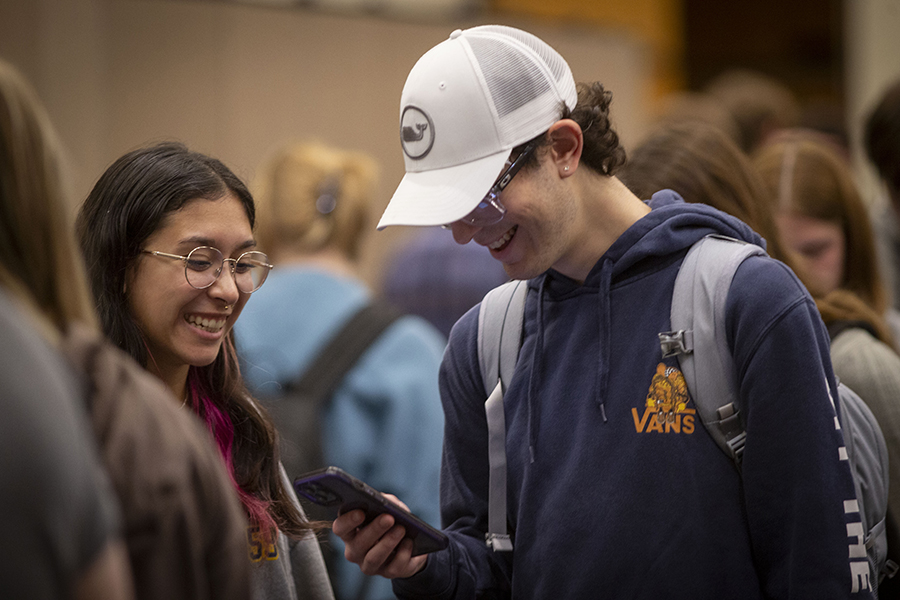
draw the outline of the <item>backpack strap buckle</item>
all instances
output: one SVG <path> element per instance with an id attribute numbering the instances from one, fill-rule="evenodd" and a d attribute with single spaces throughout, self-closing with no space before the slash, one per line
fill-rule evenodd
<path id="1" fill-rule="evenodd" d="M 900 570 L 900 565 L 899 565 L 891 559 L 887 559 L 882 570 L 882 577 L 890 579 L 894 577 Z"/>
<path id="2" fill-rule="evenodd" d="M 509 534 L 489 533 L 485 534 L 486 545 L 495 552 L 508 552 L 513 550 L 513 545 Z"/>
<path id="3" fill-rule="evenodd" d="M 716 414 L 718 420 L 716 424 L 724 437 L 726 443 L 731 452 L 731 456 L 739 469 L 746 439 L 746 433 L 740 421 L 739 411 L 735 403 L 733 402 L 717 409 Z"/>
<path id="4" fill-rule="evenodd" d="M 658 333 L 663 358 L 666 358 L 683 354 L 690 354 L 693 350 L 693 331 L 678 330 L 674 331 Z"/>

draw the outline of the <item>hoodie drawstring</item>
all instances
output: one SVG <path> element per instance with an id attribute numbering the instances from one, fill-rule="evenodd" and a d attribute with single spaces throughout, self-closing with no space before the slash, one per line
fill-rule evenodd
<path id="1" fill-rule="evenodd" d="M 540 369 L 544 338 L 543 315 L 543 298 L 547 279 L 546 274 L 540 281 L 537 297 L 537 332 L 536 349 L 532 356 L 532 361 L 527 398 L 528 406 L 528 424 L 529 454 L 531 463 L 535 462 L 535 451 L 537 431 L 536 420 L 536 402 L 537 390 L 540 385 Z"/>
<path id="2" fill-rule="evenodd" d="M 608 422 L 605 409 L 609 375 L 610 315 L 610 288 L 614 262 L 609 258 L 604 258 L 601 266 L 598 314 L 598 341 L 597 396 L 596 401 L 599 406 L 604 423 Z M 537 392 L 541 384 L 541 357 L 543 352 L 544 336 L 543 316 L 544 311 L 543 300 L 547 279 L 545 275 L 539 282 L 537 298 L 537 332 L 536 347 L 533 355 L 527 396 L 529 453 L 531 463 L 535 461 L 537 438 Z"/>
<path id="3" fill-rule="evenodd" d="M 600 290 L 598 296 L 598 323 L 599 327 L 598 336 L 599 345 L 598 360 L 597 401 L 599 405 L 604 423 L 606 423 L 605 402 L 607 395 L 609 372 L 610 335 L 610 289 L 613 266 L 612 260 L 608 258 L 603 258 L 600 275 Z"/>

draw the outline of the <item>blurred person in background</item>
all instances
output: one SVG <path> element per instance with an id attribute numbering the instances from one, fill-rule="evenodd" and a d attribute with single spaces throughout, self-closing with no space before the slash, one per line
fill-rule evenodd
<path id="1" fill-rule="evenodd" d="M 885 342 L 895 347 L 900 339 L 900 314 L 889 305 L 888 293 L 881 279 L 874 235 L 867 208 L 861 198 L 849 164 L 829 139 L 814 131 L 797 129 L 780 132 L 753 155 L 753 163 L 763 181 L 782 240 L 793 255 L 804 275 L 804 282 L 816 298 L 823 298 L 836 289 L 848 290 L 857 296 L 890 326 L 891 333 Z"/>
<path id="2" fill-rule="evenodd" d="M 451 234 L 438 228 L 424 228 L 396 250 L 384 274 L 382 288 L 385 298 L 407 312 L 421 316 L 433 324 L 445 337 L 449 336 L 451 328 L 463 314 L 479 302 L 489 290 L 507 281 L 508 277 L 500 264 L 475 246 L 469 245 L 461 246 L 454 241 Z"/>
<path id="3" fill-rule="evenodd" d="M 631 150 L 621 173 L 622 182 L 640 198 L 647 199 L 660 190 L 671 189 L 683 197 L 686 202 L 707 204 L 734 216 L 750 226 L 766 240 L 768 253 L 775 258 L 790 263 L 777 232 L 774 218 L 765 201 L 765 190 L 748 157 L 725 131 L 715 125 L 697 119 L 681 117 L 659 125 Z"/>
<path id="4" fill-rule="evenodd" d="M 879 247 L 879 257 L 881 261 L 881 271 L 892 297 L 892 305 L 900 310 L 900 79 L 888 86 L 864 122 L 864 145 L 867 156 L 876 168 L 883 187 L 878 197 L 871 203 L 872 219 Z"/>
<path id="5" fill-rule="evenodd" d="M 0 266 L 0 334 L 4 347 L 0 354 L 0 409 L 0 473 L 4 479 L 0 495 L 0 524 L 8 541 L 0 551 L 0 594 L 5 598 L 31 598 L 39 600 L 131 600 L 134 596 L 132 577 L 121 529 L 118 503 L 98 454 L 96 439 L 89 425 L 79 384 L 58 350 L 45 336 L 54 328 L 26 298 L 19 295 L 21 288 Z"/>
<path id="6" fill-rule="evenodd" d="M 358 274 L 361 236 L 370 224 L 370 209 L 377 174 L 374 160 L 365 154 L 313 142 L 292 144 L 280 148 L 258 169 L 254 189 L 258 204 L 258 239 L 279 265 L 236 326 L 239 351 L 249 387 L 276 412 L 285 386 L 303 373 L 332 335 L 374 298 Z M 434 526 L 438 525 L 438 492 L 443 418 L 438 389 L 438 370 L 446 339 L 431 325 L 417 316 L 403 316 L 388 326 L 342 379 L 323 411 L 320 424 L 322 453 L 326 464 L 339 467 L 376 488 L 402 497 L 414 513 Z M 340 559 L 332 565 L 338 598 L 393 598 L 388 581 L 364 578 L 356 567 Z"/>
<path id="7" fill-rule="evenodd" d="M 735 68 L 724 71 L 706 84 L 702 91 L 718 101 L 732 116 L 738 127 L 738 135 L 735 141 L 742 150 L 749 154 L 767 139 L 769 135 L 781 129 L 796 126 L 801 115 L 801 105 L 792 90 L 782 82 L 775 78 L 758 71 L 747 69 Z"/>
<path id="8" fill-rule="evenodd" d="M 100 456 L 97 439 L 91 428 L 81 381 L 64 359 L 60 347 L 67 322 L 82 318 L 91 323 L 91 305 L 67 216 L 71 213 L 62 172 L 62 150 L 46 113 L 33 89 L 13 67 L 0 59 L 0 339 L 3 343 L 0 352 L 0 476 L 0 523 L 6 540 L 0 549 L 0 594 L 5 598 L 32 598 L 40 600 L 129 600 L 134 598 L 132 576 L 124 543 L 120 507 Z"/>
<path id="9" fill-rule="evenodd" d="M 722 101 L 708 93 L 692 91 L 678 91 L 666 95 L 658 105 L 658 109 L 649 130 L 653 131 L 661 129 L 665 126 L 688 122 L 700 122 L 716 127 L 729 137 L 737 145 L 741 135 L 738 121 Z"/>
<path id="10" fill-rule="evenodd" d="M 0 355 L 0 405 L 4 414 L 0 420 L 0 516 L 6 542 L 0 550 L 0 593 L 4 598 L 128 600 L 134 598 L 132 575 L 125 546 L 120 507 L 99 452 L 98 438 L 91 426 L 83 380 L 65 361 L 61 349 L 68 325 L 75 322 L 96 323 L 68 216 L 72 214 L 63 174 L 62 149 L 46 113 L 34 90 L 12 66 L 0 59 L 0 338 L 4 343 Z"/>
<path id="11" fill-rule="evenodd" d="M 249 592 L 249 575 L 243 538 L 246 523 L 217 452 L 195 418 L 181 410 L 167 388 L 102 336 L 70 217 L 75 206 L 68 204 L 59 170 L 59 155 L 43 113 L 25 99 L 26 89 L 5 69 L 3 75 L 8 120 L 4 128 L 3 179 L 3 234 L 0 238 L 0 262 L 7 270 L 9 287 L 32 299 L 41 319 L 49 325 L 44 332 L 58 344 L 82 384 L 80 401 L 89 409 L 89 418 L 122 513 L 123 532 L 138 599 L 246 598 Z M 64 495 L 56 501 L 66 503 Z"/>

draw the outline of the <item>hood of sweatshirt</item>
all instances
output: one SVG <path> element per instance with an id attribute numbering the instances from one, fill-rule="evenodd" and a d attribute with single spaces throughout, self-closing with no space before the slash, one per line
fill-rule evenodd
<path id="1" fill-rule="evenodd" d="M 537 293 L 537 339 L 536 350 L 530 358 L 532 362 L 528 393 L 528 429 L 530 457 L 534 460 L 537 427 L 535 423 L 537 391 L 541 384 L 541 361 L 543 353 L 544 301 L 565 296 L 583 285 L 599 289 L 596 295 L 599 327 L 598 385 L 596 401 L 606 422 L 605 405 L 609 373 L 610 329 L 610 288 L 615 282 L 638 274 L 645 269 L 657 269 L 681 259 L 694 243 L 709 234 L 723 235 L 765 247 L 765 241 L 747 225 L 738 219 L 707 205 L 687 203 L 677 194 L 669 189 L 655 193 L 647 203 L 653 209 L 624 232 L 598 261 L 582 284 L 552 269 L 529 282 L 530 294 Z"/>

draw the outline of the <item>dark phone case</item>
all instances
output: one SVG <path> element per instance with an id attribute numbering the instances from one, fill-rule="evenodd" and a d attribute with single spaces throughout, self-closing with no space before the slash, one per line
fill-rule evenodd
<path id="1" fill-rule="evenodd" d="M 337 516 L 351 510 L 362 509 L 366 514 L 365 525 L 378 515 L 386 512 L 392 515 L 397 523 L 405 527 L 406 537 L 413 540 L 413 556 L 441 550 L 448 546 L 449 541 L 446 535 L 428 524 L 408 511 L 388 500 L 378 491 L 336 467 L 327 467 L 307 474 L 295 480 L 294 485 L 296 492 L 303 498 L 324 509 L 311 517 L 325 520 L 334 520 Z"/>

